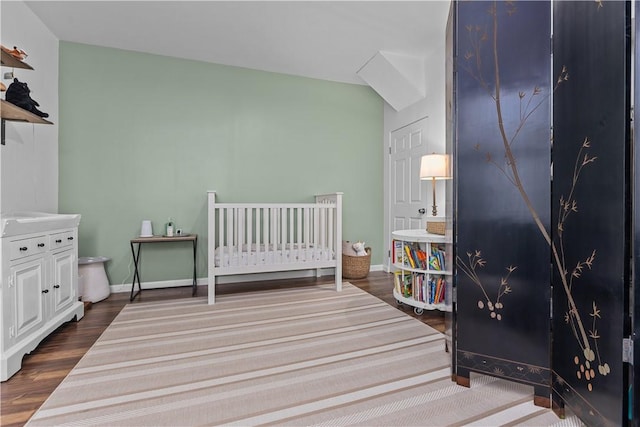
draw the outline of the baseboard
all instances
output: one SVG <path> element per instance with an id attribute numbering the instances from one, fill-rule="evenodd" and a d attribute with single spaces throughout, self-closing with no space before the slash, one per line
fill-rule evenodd
<path id="1" fill-rule="evenodd" d="M 258 281 L 286 279 L 315 277 L 317 271 L 315 270 L 302 270 L 266 273 L 260 273 L 241 275 L 218 276 L 217 281 L 218 284 Z M 178 280 L 156 281 L 141 282 L 142 289 L 150 289 L 192 286 L 192 279 L 176 279 Z M 122 284 L 110 285 L 111 293 L 131 292 L 131 282 Z M 334 274 L 334 268 L 329 268 L 325 269 L 321 269 L 321 276 L 329 276 Z M 197 278 L 197 286 L 203 286 L 207 285 L 207 277 Z M 372 265 L 369 271 L 383 271 L 383 265 Z"/>

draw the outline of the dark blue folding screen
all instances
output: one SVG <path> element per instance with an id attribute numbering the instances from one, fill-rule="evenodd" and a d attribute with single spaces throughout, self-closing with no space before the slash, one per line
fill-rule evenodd
<path id="1" fill-rule="evenodd" d="M 637 301 L 631 293 L 632 267 L 640 272 L 640 233 L 636 232 L 640 219 L 635 207 L 640 201 L 640 182 L 633 170 L 640 166 L 640 155 L 631 148 L 631 10 L 628 2 L 560 1 L 525 1 L 511 2 L 468 1 L 454 3 L 453 48 L 452 110 L 451 151 L 454 157 L 454 221 L 457 298 L 454 315 L 454 375 L 460 384 L 468 385 L 471 370 L 533 385 L 537 404 L 547 406 L 551 395 L 558 412 L 566 405 L 589 425 L 619 425 L 638 423 L 638 407 L 633 407 L 628 385 L 638 382 L 628 364 L 623 363 L 622 344 L 634 328 L 629 307 L 635 302 L 635 329 L 639 323 Z M 634 239 L 636 257 L 631 257 Z"/>
<path id="2" fill-rule="evenodd" d="M 627 2 L 571 2 L 554 2 L 554 74 L 566 73 L 569 77 L 554 94 L 554 124 L 552 206 L 554 228 L 553 235 L 554 256 L 552 260 L 553 308 L 553 356 L 552 360 L 554 397 L 561 397 L 587 425 L 622 425 L 626 404 L 625 378 L 627 372 L 622 361 L 622 343 L 628 324 L 627 286 L 629 282 L 630 218 L 631 197 L 630 140 L 630 10 Z"/>
<path id="3" fill-rule="evenodd" d="M 551 63 L 550 47 L 551 11 L 548 2 L 480 2 L 457 2 L 456 40 L 455 121 L 457 140 L 454 158 L 456 195 L 455 227 L 456 241 L 456 376 L 459 383 L 467 381 L 471 370 L 534 385 L 538 399 L 549 401 L 551 380 L 550 363 L 550 313 L 549 258 L 551 151 L 551 83 L 549 78 Z"/>

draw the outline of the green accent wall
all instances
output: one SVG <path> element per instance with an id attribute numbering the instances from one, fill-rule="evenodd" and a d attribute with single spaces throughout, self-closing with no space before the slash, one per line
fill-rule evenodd
<path id="1" fill-rule="evenodd" d="M 382 264 L 383 238 L 383 101 L 370 87 L 360 86 L 67 42 L 61 42 L 59 67 L 59 213 L 80 213 L 79 256 L 106 256 L 113 259 L 106 265 L 111 284 L 131 284 L 133 269 L 129 240 L 139 234 L 142 219 L 152 220 L 154 234 L 162 234 L 169 216 L 184 231 L 198 234 L 197 277 L 206 277 L 207 259 L 206 190 L 216 190 L 220 202 L 312 202 L 314 194 L 344 191 L 343 234 L 344 240 L 363 240 L 373 249 L 372 264 Z M 189 242 L 145 246 L 141 260 L 142 282 L 190 278 L 192 269 Z"/>

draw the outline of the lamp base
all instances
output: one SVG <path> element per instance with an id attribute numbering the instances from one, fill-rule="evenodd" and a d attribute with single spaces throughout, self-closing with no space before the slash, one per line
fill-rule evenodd
<path id="1" fill-rule="evenodd" d="M 431 234 L 445 235 L 446 222 L 442 220 L 435 220 L 431 221 L 427 220 L 426 225 L 426 231 Z"/>

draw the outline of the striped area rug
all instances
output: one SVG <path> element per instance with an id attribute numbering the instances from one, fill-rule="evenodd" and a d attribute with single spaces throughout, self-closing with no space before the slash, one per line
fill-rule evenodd
<path id="1" fill-rule="evenodd" d="M 329 285 L 315 286 L 218 296 L 215 306 L 207 306 L 206 297 L 127 305 L 94 345 L 31 419 L 27 425 L 189 426 L 194 425 L 363 425 L 367 426 L 522 425 L 578 425 L 574 419 L 561 420 L 548 410 L 533 406 L 532 387 L 483 376 L 472 376 L 471 388 L 460 387 L 450 380 L 449 354 L 445 352 L 444 335 L 354 286 L 347 283 L 339 294 Z"/>

